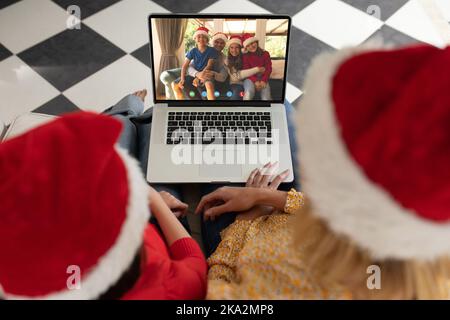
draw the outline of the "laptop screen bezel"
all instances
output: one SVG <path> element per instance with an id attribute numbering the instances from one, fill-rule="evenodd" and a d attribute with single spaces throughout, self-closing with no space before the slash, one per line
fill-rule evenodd
<path id="1" fill-rule="evenodd" d="M 286 95 L 287 75 L 288 58 L 290 49 L 291 16 L 285 15 L 259 14 L 246 15 L 236 14 L 151 14 L 148 16 L 149 44 L 151 73 L 152 81 L 153 101 L 158 104 L 162 103 L 177 106 L 183 105 L 184 106 L 209 106 L 213 105 L 228 106 L 238 105 L 241 106 L 266 106 L 273 103 L 284 103 Z M 153 48 L 152 40 L 153 40 L 151 19 L 155 19 L 158 18 L 232 18 L 255 19 L 284 19 L 288 20 L 288 28 L 284 72 L 282 95 L 281 99 L 277 100 L 264 101 L 262 100 L 250 100 L 246 101 L 242 100 L 181 100 L 161 99 L 157 99 L 156 90 L 155 72 Z"/>

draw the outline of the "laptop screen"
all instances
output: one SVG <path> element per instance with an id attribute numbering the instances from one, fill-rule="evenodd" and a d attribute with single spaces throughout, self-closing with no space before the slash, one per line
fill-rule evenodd
<path id="1" fill-rule="evenodd" d="M 180 101 L 210 102 L 255 101 L 284 102 L 286 79 L 286 69 L 288 50 L 290 19 L 284 16 L 270 16 L 186 15 L 150 16 L 151 54 L 155 102 Z"/>

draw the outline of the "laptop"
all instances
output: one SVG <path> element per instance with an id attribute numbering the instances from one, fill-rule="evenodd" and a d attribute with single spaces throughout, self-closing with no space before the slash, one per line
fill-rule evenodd
<path id="1" fill-rule="evenodd" d="M 252 171 L 270 162 L 275 163 L 276 171 L 281 172 L 288 169 L 290 173 L 283 182 L 293 182 L 293 172 L 286 114 L 284 104 L 286 89 L 286 78 L 291 21 L 289 16 L 280 15 L 176 14 L 153 14 L 148 17 L 153 96 L 154 103 L 148 162 L 147 179 L 149 183 L 244 183 Z M 180 84 L 182 69 L 185 75 L 184 82 Z"/>

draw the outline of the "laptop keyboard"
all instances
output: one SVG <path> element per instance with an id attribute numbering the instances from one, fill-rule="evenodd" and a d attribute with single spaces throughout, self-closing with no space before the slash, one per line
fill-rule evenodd
<path id="1" fill-rule="evenodd" d="M 166 138 L 166 144 L 209 144 L 213 143 L 220 144 L 272 144 L 272 125 L 270 112 L 236 112 L 232 111 L 228 112 L 186 112 L 179 111 L 175 112 L 168 112 Z"/>

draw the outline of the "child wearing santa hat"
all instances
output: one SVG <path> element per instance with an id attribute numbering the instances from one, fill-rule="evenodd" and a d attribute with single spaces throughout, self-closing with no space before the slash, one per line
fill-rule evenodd
<path id="1" fill-rule="evenodd" d="M 186 53 L 186 58 L 182 66 L 180 79 L 173 82 L 172 86 L 177 100 L 181 100 L 184 99 L 183 89 L 186 81 L 193 84 L 195 86 L 205 86 L 206 94 L 208 100 L 215 100 L 215 95 L 214 80 L 208 80 L 202 83 L 188 75 L 187 72 L 192 60 L 193 62 L 193 68 L 198 71 L 209 70 L 213 70 L 215 62 L 218 58 L 218 52 L 212 47 L 208 46 L 209 36 L 209 30 L 205 27 L 198 27 L 193 36 L 197 46 Z"/>
<path id="2" fill-rule="evenodd" d="M 249 69 L 255 67 L 264 67 L 265 71 L 249 77 L 244 82 L 244 90 L 245 88 L 244 100 L 252 100 L 255 95 L 255 91 L 259 91 L 261 100 L 272 100 L 269 82 L 270 76 L 272 72 L 272 64 L 269 52 L 266 51 L 259 47 L 259 39 L 254 35 L 246 33 L 242 36 L 243 48 L 243 52 L 245 53 L 242 58 L 243 65 L 243 69 Z"/>
<path id="3" fill-rule="evenodd" d="M 185 230 L 159 193 L 147 185 L 137 162 L 123 149 L 116 144 L 122 128 L 121 123 L 112 117 L 81 112 L 67 115 L 0 144 L 0 175 L 2 179 L 0 190 L 0 299 L 203 299 L 206 289 L 206 264 L 200 248 Z M 158 220 L 159 228 L 149 222 L 150 214 Z"/>

